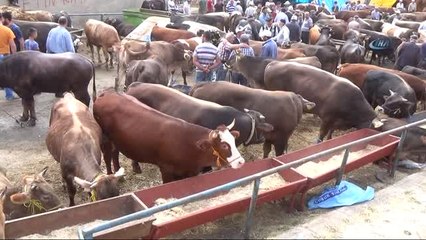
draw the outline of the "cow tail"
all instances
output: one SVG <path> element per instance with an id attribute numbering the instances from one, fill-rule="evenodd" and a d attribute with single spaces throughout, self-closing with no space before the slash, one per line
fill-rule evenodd
<path id="1" fill-rule="evenodd" d="M 96 76 L 95 71 L 95 66 L 94 62 L 88 59 L 90 62 L 92 66 L 93 80 L 93 94 L 92 92 L 93 104 L 96 101 L 97 95 L 96 87 L 95 74 Z"/>

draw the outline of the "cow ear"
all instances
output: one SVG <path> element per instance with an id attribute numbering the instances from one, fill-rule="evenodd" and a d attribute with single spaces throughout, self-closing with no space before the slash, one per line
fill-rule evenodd
<path id="1" fill-rule="evenodd" d="M 43 169 L 38 175 L 40 177 L 44 178 L 45 175 L 48 169 L 48 166 L 47 166 L 44 168 Z"/>
<path id="2" fill-rule="evenodd" d="M 4 187 L 4 189 L 0 191 L 0 201 L 3 201 L 6 194 L 7 188 L 8 187 Z"/>
<path id="3" fill-rule="evenodd" d="M 196 142 L 197 149 L 198 148 L 202 150 L 205 151 L 211 148 L 212 147 L 212 143 L 211 141 L 207 139 L 202 139 L 204 140 L 200 140 Z"/>
<path id="4" fill-rule="evenodd" d="M 17 193 L 10 196 L 10 201 L 14 204 L 24 204 L 30 201 L 30 197 L 27 194 L 23 193 Z"/>
<path id="5" fill-rule="evenodd" d="M 270 132 L 274 130 L 274 129 L 273 125 L 272 125 L 268 123 L 260 123 L 256 128 L 261 131 L 266 132 Z"/>
<path id="6" fill-rule="evenodd" d="M 88 192 L 92 191 L 91 190 L 92 183 L 89 182 L 85 180 L 81 179 L 77 177 L 74 177 L 74 181 L 84 189 L 84 191 Z"/>
<path id="7" fill-rule="evenodd" d="M 230 132 L 234 137 L 236 139 L 238 139 L 239 135 L 240 137 L 240 133 L 241 132 L 234 130 Z"/>

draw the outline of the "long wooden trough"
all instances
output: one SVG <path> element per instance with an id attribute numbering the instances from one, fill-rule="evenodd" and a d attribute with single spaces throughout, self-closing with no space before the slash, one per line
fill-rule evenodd
<path id="1" fill-rule="evenodd" d="M 293 152 L 274 158 L 269 158 L 246 163 L 241 169 L 226 169 L 153 187 L 117 197 L 92 203 L 83 204 L 78 206 L 6 222 L 6 238 L 18 238 L 36 233 L 45 234 L 57 229 L 78 224 L 83 224 L 98 220 L 106 220 L 116 218 L 160 204 L 187 196 L 243 178 L 302 158 L 307 156 L 367 137 L 374 135 L 379 132 L 369 129 L 363 129 Z M 152 217 L 122 225 L 95 234 L 93 238 L 160 238 L 192 227 L 219 219 L 233 213 L 245 211 L 249 207 L 250 203 L 252 184 L 224 192 L 222 192 L 208 199 L 205 199 L 158 213 Z M 340 166 L 335 166 L 314 175 L 308 175 L 296 167 L 284 170 L 272 175 L 274 178 L 265 177 L 261 180 L 257 204 L 288 197 L 289 207 L 293 206 L 297 194 L 301 194 L 301 204 L 305 204 L 306 192 L 310 189 L 334 178 Z M 352 158 L 346 165 L 345 172 L 349 172 L 365 165 L 393 154 L 400 139 L 390 135 L 386 135 L 366 144 L 362 144 L 349 149 L 353 153 L 364 149 L 363 154 Z M 282 181 L 265 189 L 261 188 L 270 185 L 273 179 Z M 331 158 L 326 156 L 315 161 L 317 163 L 323 162 Z M 162 218 L 167 211 L 174 214 L 166 218 Z"/>

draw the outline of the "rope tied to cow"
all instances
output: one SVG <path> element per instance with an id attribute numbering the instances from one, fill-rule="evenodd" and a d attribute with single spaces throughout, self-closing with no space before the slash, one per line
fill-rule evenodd
<path id="1" fill-rule="evenodd" d="M 216 158 L 216 163 L 217 167 L 221 168 L 222 166 L 221 161 L 222 161 L 226 164 L 224 165 L 229 165 L 228 161 L 224 158 L 221 156 L 219 155 L 221 154 L 212 147 L 213 153 L 214 156 L 218 158 Z"/>

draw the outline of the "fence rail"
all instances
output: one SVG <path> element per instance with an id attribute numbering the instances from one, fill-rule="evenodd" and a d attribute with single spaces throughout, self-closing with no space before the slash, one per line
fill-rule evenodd
<path id="1" fill-rule="evenodd" d="M 260 179 L 266 176 L 276 173 L 276 172 L 290 168 L 342 150 L 345 150 L 345 155 L 342 160 L 342 164 L 339 170 L 342 174 L 339 174 L 337 182 L 340 182 L 348 155 L 349 148 L 359 144 L 366 143 L 389 134 L 395 133 L 403 130 L 398 146 L 392 169 L 390 176 L 393 177 L 397 165 L 398 157 L 404 142 L 407 130 L 410 128 L 418 126 L 426 123 L 426 119 L 425 119 L 387 131 L 370 136 L 362 139 L 320 152 L 293 162 L 285 164 L 245 177 L 216 187 L 188 196 L 157 206 L 156 206 L 115 219 L 109 221 L 99 225 L 85 229 L 79 228 L 78 231 L 78 235 L 80 239 L 93 239 L 93 234 L 117 226 L 133 221 L 148 217 L 156 213 L 176 207 L 185 204 L 206 198 L 220 192 L 228 190 L 255 181 L 253 188 L 251 200 L 248 215 L 245 226 L 245 239 L 249 237 L 253 213 L 255 209 L 256 202 L 258 194 Z"/>
<path id="2" fill-rule="evenodd" d="M 101 21 L 103 21 L 105 16 L 121 16 L 124 14 L 120 12 L 121 13 L 81 13 L 67 14 L 71 17 L 75 17 L 92 16 L 100 16 Z"/>

